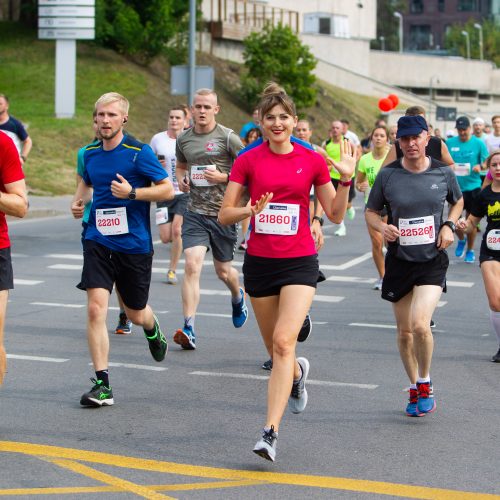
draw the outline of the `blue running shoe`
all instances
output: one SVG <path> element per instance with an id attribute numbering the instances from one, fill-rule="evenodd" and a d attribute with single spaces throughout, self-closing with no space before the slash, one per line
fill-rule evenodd
<path id="1" fill-rule="evenodd" d="M 421 413 L 420 413 L 417 408 L 418 398 L 418 394 L 417 389 L 414 389 L 410 388 L 409 391 L 409 401 L 406 408 L 406 415 L 412 417 L 420 417 L 425 415 Z"/>
<path id="2" fill-rule="evenodd" d="M 467 250 L 465 255 L 464 262 L 467 263 L 474 263 L 475 261 L 475 254 L 474 250 Z"/>
<path id="3" fill-rule="evenodd" d="M 185 325 L 182 329 L 178 329 L 175 333 L 173 338 L 174 342 L 180 345 L 185 350 L 196 350 L 196 341 L 195 334 L 192 327 Z"/>
<path id="4" fill-rule="evenodd" d="M 245 298 L 245 294 L 244 290 L 240 286 L 241 301 L 237 304 L 232 303 L 232 318 L 233 324 L 235 328 L 239 328 L 243 326 L 246 322 L 248 318 L 248 309 L 246 305 Z"/>
<path id="5" fill-rule="evenodd" d="M 455 256 L 460 258 L 461 257 L 463 256 L 465 248 L 466 240 L 467 239 L 462 239 L 464 240 L 458 240 L 458 243 L 455 252 Z"/>
<path id="6" fill-rule="evenodd" d="M 434 399 L 432 382 L 418 383 L 417 381 L 418 400 L 417 407 L 417 411 L 422 414 L 431 413 L 436 409 L 436 403 Z"/>

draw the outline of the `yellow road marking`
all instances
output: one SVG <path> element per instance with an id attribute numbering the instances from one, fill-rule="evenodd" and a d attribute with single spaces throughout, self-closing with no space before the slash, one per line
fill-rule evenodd
<path id="1" fill-rule="evenodd" d="M 148 488 L 114 476 L 98 471 L 87 466 L 71 460 L 54 458 L 48 458 L 47 460 L 64 468 L 93 479 L 115 487 L 121 490 L 133 493 L 144 498 L 151 500 L 168 500 L 174 498 L 163 495 Z"/>
<path id="2" fill-rule="evenodd" d="M 327 489 L 390 495 L 399 497 L 434 500 L 487 500 L 500 499 L 500 495 L 488 494 L 410 485 L 335 477 L 255 471 L 226 469 L 136 458 L 99 452 L 93 452 L 69 448 L 4 441 L 0 441 L 0 451 L 18 453 L 34 456 L 43 456 L 67 459 L 102 464 L 131 469 L 159 472 L 184 476 L 192 476 L 210 478 L 239 480 L 244 479 L 280 484 Z"/>

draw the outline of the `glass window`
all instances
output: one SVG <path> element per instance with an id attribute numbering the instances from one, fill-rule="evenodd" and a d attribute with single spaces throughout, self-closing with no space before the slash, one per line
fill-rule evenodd
<path id="1" fill-rule="evenodd" d="M 319 33 L 322 34 L 331 34 L 331 18 L 327 17 L 320 17 L 319 20 Z"/>
<path id="2" fill-rule="evenodd" d="M 410 43 L 409 41 L 410 50 L 429 50 L 432 46 L 432 40 L 431 25 L 411 25 L 410 28 Z"/>
<path id="3" fill-rule="evenodd" d="M 423 0 L 411 0 L 410 7 L 410 12 L 414 14 L 419 14 L 424 12 L 424 4 Z"/>
<path id="4" fill-rule="evenodd" d="M 445 0 L 438 0 L 438 11 L 440 12 L 444 12 L 445 10 Z"/>
<path id="5" fill-rule="evenodd" d="M 476 0 L 458 0 L 457 7 L 457 11 L 468 12 L 477 11 L 478 1 Z"/>

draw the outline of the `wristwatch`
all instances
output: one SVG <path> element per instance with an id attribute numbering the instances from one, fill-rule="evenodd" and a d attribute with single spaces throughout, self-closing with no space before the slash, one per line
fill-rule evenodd
<path id="1" fill-rule="evenodd" d="M 456 227 L 455 222 L 454 224 L 451 220 L 447 220 L 441 225 L 446 226 L 447 226 L 451 229 L 453 233 L 455 233 Z"/>
<path id="2" fill-rule="evenodd" d="M 136 198 L 136 192 L 135 188 L 132 188 L 132 189 L 128 195 L 128 199 L 131 200 L 135 200 Z"/>
<path id="3" fill-rule="evenodd" d="M 319 222 L 320 226 L 323 226 L 324 222 L 323 218 L 318 216 L 313 216 L 313 221 L 316 220 Z"/>

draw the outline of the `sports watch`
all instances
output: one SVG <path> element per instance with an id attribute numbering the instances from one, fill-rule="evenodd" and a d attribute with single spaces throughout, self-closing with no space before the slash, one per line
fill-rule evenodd
<path id="1" fill-rule="evenodd" d="M 131 200 L 135 200 L 136 198 L 136 192 L 135 188 L 132 188 L 129 194 L 128 195 L 128 199 Z"/>
<path id="2" fill-rule="evenodd" d="M 454 224 L 451 220 L 447 220 L 441 225 L 446 226 L 447 226 L 451 229 L 453 233 L 455 233 L 456 227 L 455 222 Z"/>

